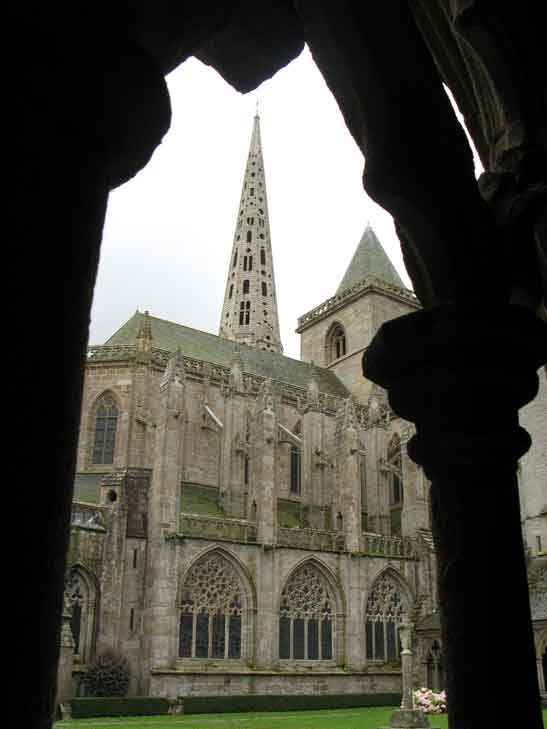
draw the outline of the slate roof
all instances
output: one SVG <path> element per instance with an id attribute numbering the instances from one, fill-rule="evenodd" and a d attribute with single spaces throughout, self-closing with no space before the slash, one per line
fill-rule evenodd
<path id="1" fill-rule="evenodd" d="M 153 347 L 174 352 L 179 346 L 185 356 L 223 366 L 230 367 L 238 346 L 243 365 L 243 371 L 252 374 L 291 384 L 305 389 L 309 382 L 311 374 L 310 364 L 290 358 L 278 353 L 256 350 L 252 348 L 218 336 L 155 317 L 149 316 L 153 339 Z M 122 327 L 105 342 L 105 346 L 134 345 L 139 328 L 145 315 L 137 311 Z M 319 390 L 324 393 L 348 398 L 349 392 L 333 371 L 319 367 L 315 367 Z"/>
<path id="2" fill-rule="evenodd" d="M 368 224 L 337 291 L 337 294 L 360 282 L 368 276 L 375 276 L 389 283 L 406 290 L 405 286 L 373 230 Z"/>

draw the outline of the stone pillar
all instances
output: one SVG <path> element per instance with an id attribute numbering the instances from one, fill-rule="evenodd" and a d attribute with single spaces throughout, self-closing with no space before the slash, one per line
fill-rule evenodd
<path id="1" fill-rule="evenodd" d="M 386 428 L 388 407 L 386 393 L 376 386 L 373 386 L 368 402 L 368 413 L 367 428 L 365 433 L 366 455 L 366 475 L 367 509 L 368 520 L 367 531 L 383 534 L 390 534 L 389 496 L 386 475 L 380 468 L 380 461 L 386 457 Z"/>
<path id="2" fill-rule="evenodd" d="M 57 671 L 57 706 L 61 704 L 65 704 L 71 700 L 73 696 L 73 682 L 72 673 L 74 658 L 74 639 L 72 634 L 70 622 L 71 616 L 71 609 L 65 594 L 64 606 L 62 618 L 61 637 L 59 661 Z"/>
<path id="3" fill-rule="evenodd" d="M 156 450 L 149 501 L 149 515 L 144 622 L 144 653 L 142 686 L 149 686 L 149 669 L 157 666 L 166 667 L 172 666 L 176 657 L 177 608 L 176 599 L 177 580 L 176 540 L 165 538 L 178 530 L 180 514 L 182 459 L 184 439 L 184 411 L 185 375 L 182 353 L 178 350 L 170 359 L 160 385 L 160 404 L 156 440 Z"/>
<path id="4" fill-rule="evenodd" d="M 273 386 L 271 380 L 266 380 L 261 387 L 257 401 L 257 407 L 254 458 L 256 462 L 257 486 L 258 495 L 257 504 L 257 519 L 258 541 L 265 547 L 270 547 L 276 543 L 277 509 L 275 486 L 275 447 L 276 441 L 277 419 L 274 409 L 274 401 Z"/>
<path id="5" fill-rule="evenodd" d="M 422 709 L 414 708 L 413 691 L 413 654 L 411 649 L 412 639 L 412 626 L 408 623 L 404 623 L 399 626 L 398 631 L 402 648 L 401 652 L 402 674 L 402 696 L 401 707 L 392 714 L 390 721 L 390 725 L 391 729 L 427 729 L 429 726 L 429 721 Z"/>
<path id="6" fill-rule="evenodd" d="M 537 657 L 537 671 L 540 694 L 544 698 L 547 694 L 547 689 L 545 685 L 545 679 L 543 669 L 543 665 L 542 656 Z"/>
<path id="7" fill-rule="evenodd" d="M 402 535 L 412 535 L 419 529 L 430 529 L 430 522 L 427 495 L 426 491 L 429 487 L 422 469 L 413 461 L 409 458 L 407 450 L 408 441 L 414 433 L 414 429 L 411 424 L 405 424 L 401 430 L 401 457 L 403 481 L 403 490 L 404 496 L 402 514 Z"/>
<path id="8" fill-rule="evenodd" d="M 321 490 L 322 478 L 321 469 L 318 465 L 320 459 L 317 454 L 322 454 L 322 414 L 320 409 L 318 384 L 316 375 L 312 364 L 312 375 L 308 384 L 306 400 L 302 422 L 301 471 L 302 477 L 301 492 L 301 502 L 306 522 L 310 528 L 325 529 L 325 519 L 323 507 Z"/>
<path id="9" fill-rule="evenodd" d="M 335 529 L 339 528 L 337 521 L 337 514 L 342 515 L 343 522 L 341 526 L 345 535 L 346 549 L 351 552 L 358 552 L 361 547 L 362 536 L 361 523 L 361 496 L 360 455 L 361 445 L 358 430 L 358 425 L 352 398 L 350 397 L 346 401 L 338 427 L 337 469 L 334 523 Z"/>
<path id="10" fill-rule="evenodd" d="M 408 443 L 409 456 L 422 465 L 431 481 L 433 530 L 437 554 L 441 630 L 450 721 L 454 727 L 486 727 L 491 722 L 490 707 L 507 702 L 507 654 L 522 668 L 511 676 L 511 692 L 519 696 L 520 726 L 541 727 L 540 703 L 535 665 L 535 654 L 519 508 L 516 462 L 530 446 L 530 436 L 518 425 L 518 409 L 535 397 L 538 388 L 537 367 L 547 360 L 547 327 L 527 309 L 515 306 L 498 306 L 491 310 L 459 306 L 446 306 L 401 317 L 383 325 L 363 357 L 365 375 L 388 388 L 392 407 L 401 417 L 416 422 L 417 433 Z M 479 646 L 488 663 L 468 660 Z M 484 703 L 475 701 L 476 687 L 480 685 Z M 518 625 L 517 631 L 502 630 L 508 624 Z"/>
<path id="11" fill-rule="evenodd" d="M 224 425 L 222 435 L 220 489 L 223 499 L 223 505 L 228 516 L 236 518 L 247 518 L 245 503 L 245 492 L 249 492 L 251 484 L 244 484 L 244 458 L 248 453 L 245 391 L 241 355 L 236 351 L 231 366 L 229 380 L 223 391 L 225 400 L 224 419 Z M 250 462 L 250 470 L 255 466 Z"/>

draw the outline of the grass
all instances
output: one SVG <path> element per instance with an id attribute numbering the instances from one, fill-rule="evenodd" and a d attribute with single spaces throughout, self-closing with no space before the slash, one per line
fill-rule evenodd
<path id="1" fill-rule="evenodd" d="M 377 729 L 381 726 L 389 726 L 389 720 L 393 709 L 388 707 L 364 708 L 312 711 L 214 714 L 203 714 L 161 717 L 102 718 L 61 721 L 54 724 L 54 729 L 135 729 L 139 727 L 146 729 L 170 729 L 174 727 L 178 729 Z M 447 716 L 436 717 L 430 722 L 431 728 L 447 729 Z"/>
<path id="2" fill-rule="evenodd" d="M 374 708 L 348 709 L 313 711 L 225 714 L 200 714 L 196 715 L 118 718 L 101 718 L 60 721 L 54 724 L 54 729 L 135 729 L 139 727 L 146 729 L 226 729 L 377 729 L 383 726 L 389 726 L 389 721 L 393 708 Z M 447 714 L 428 717 L 431 728 L 447 729 Z M 543 726 L 547 728 L 547 710 L 543 710 Z"/>

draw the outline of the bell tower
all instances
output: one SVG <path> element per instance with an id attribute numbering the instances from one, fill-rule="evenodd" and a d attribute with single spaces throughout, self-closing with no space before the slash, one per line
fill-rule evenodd
<path id="1" fill-rule="evenodd" d="M 262 350 L 281 353 L 283 349 L 280 338 L 275 282 L 272 254 L 263 157 L 260 130 L 260 119 L 257 111 L 254 118 L 252 134 L 237 219 L 219 330 L 219 336 Z"/>

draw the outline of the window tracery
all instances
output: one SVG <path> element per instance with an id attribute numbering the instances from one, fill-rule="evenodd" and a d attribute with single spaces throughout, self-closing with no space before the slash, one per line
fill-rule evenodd
<path id="1" fill-rule="evenodd" d="M 398 626 L 404 621 L 404 606 L 399 588 L 388 575 L 382 575 L 374 586 L 367 600 L 365 616 L 366 638 L 366 651 L 368 659 L 376 660 L 391 661 L 399 659 L 399 647 Z"/>
<path id="2" fill-rule="evenodd" d="M 115 442 L 116 436 L 118 416 L 119 412 L 114 398 L 110 395 L 106 394 L 99 399 L 96 406 L 94 429 L 94 443 L 92 453 L 92 464 L 112 464 L 114 459 Z"/>
<path id="3" fill-rule="evenodd" d="M 212 554 L 199 561 L 192 569 L 185 582 L 182 594 L 180 625 L 179 656 L 193 658 L 240 659 L 242 650 L 242 639 L 243 599 L 240 581 L 234 569 L 225 558 L 217 554 Z"/>
<path id="4" fill-rule="evenodd" d="M 281 595 L 279 626 L 279 659 L 308 660 L 331 660 L 333 656 L 333 615 L 332 611 L 333 599 L 325 580 L 314 565 L 306 564 L 299 568 L 288 580 Z"/>

